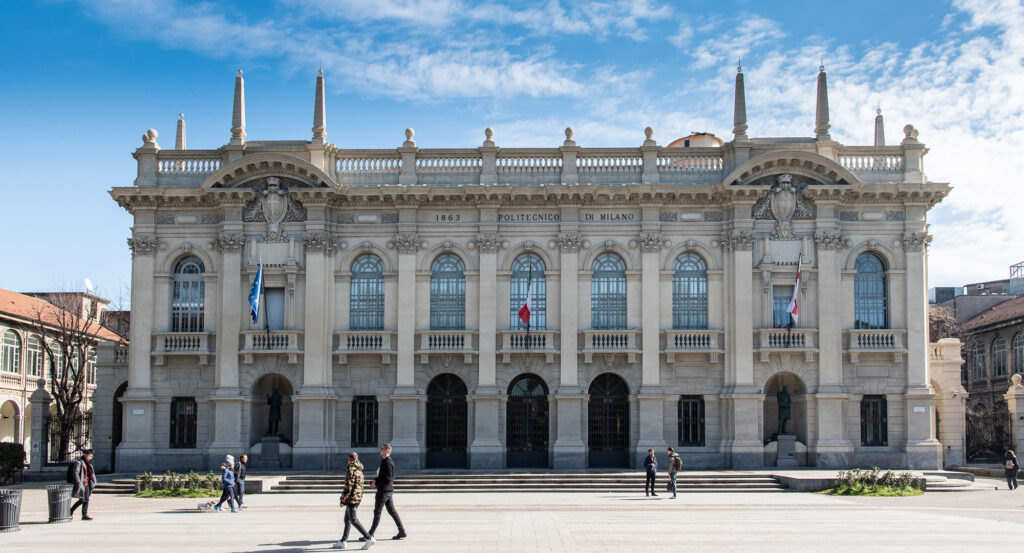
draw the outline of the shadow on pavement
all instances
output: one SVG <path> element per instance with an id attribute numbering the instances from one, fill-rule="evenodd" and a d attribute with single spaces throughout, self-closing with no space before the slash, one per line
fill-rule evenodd
<path id="1" fill-rule="evenodd" d="M 239 552 L 241 553 L 305 553 L 315 551 L 333 551 L 332 545 L 336 540 L 327 540 L 315 541 L 305 540 L 303 541 L 287 541 L 274 544 L 260 544 L 261 547 L 266 546 L 278 546 L 282 548 L 252 550 L 254 551 Z M 360 549 L 359 545 L 351 549 Z"/>

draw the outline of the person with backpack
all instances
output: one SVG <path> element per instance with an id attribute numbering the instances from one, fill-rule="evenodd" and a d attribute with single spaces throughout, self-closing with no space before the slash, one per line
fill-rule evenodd
<path id="1" fill-rule="evenodd" d="M 669 488 L 672 493 L 671 499 L 677 499 L 677 479 L 678 473 L 682 468 L 682 461 L 680 456 L 674 452 L 673 447 L 668 447 L 667 452 L 669 459 L 669 466 L 668 470 L 670 479 L 669 484 Z"/>
<path id="2" fill-rule="evenodd" d="M 238 513 L 235 501 L 235 486 L 236 482 L 233 469 L 234 463 L 234 458 L 231 454 L 225 456 L 225 462 L 221 465 L 222 475 L 222 485 L 223 491 L 219 502 L 214 506 L 214 510 L 219 512 L 223 503 L 227 500 L 232 513 Z"/>
<path id="3" fill-rule="evenodd" d="M 96 483 L 95 472 L 91 464 L 94 453 L 92 449 L 85 449 L 81 458 L 70 465 L 67 472 L 67 481 L 73 486 L 71 496 L 79 499 L 70 509 L 71 516 L 78 507 L 82 507 L 82 521 L 94 520 L 88 514 L 89 501 Z"/>
<path id="4" fill-rule="evenodd" d="M 1020 469 L 1017 459 L 1013 450 L 1007 450 L 1004 456 L 1004 468 L 1009 490 L 1014 490 L 1018 487 L 1017 474 Z"/>
<path id="5" fill-rule="evenodd" d="M 367 532 L 358 519 L 357 511 L 362 499 L 364 485 L 363 466 L 360 462 L 356 452 L 349 452 L 348 457 L 348 465 L 344 485 L 340 499 L 340 505 L 345 509 L 343 537 L 331 546 L 335 549 L 345 549 L 351 526 L 355 527 L 366 541 L 361 549 L 366 550 L 373 546 L 376 542 L 373 536 Z"/>

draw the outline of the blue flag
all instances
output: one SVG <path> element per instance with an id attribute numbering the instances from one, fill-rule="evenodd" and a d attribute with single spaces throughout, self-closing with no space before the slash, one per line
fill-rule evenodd
<path id="1" fill-rule="evenodd" d="M 257 323 L 259 315 L 260 301 L 263 286 L 262 282 L 263 278 L 262 271 L 262 264 L 259 264 L 257 272 L 253 281 L 251 289 L 248 298 L 248 302 L 251 308 L 251 315 L 253 323 Z"/>

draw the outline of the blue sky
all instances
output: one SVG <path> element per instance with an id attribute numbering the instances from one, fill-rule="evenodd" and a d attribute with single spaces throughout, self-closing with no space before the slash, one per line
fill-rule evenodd
<path id="1" fill-rule="evenodd" d="M 401 144 L 404 127 L 414 127 L 420 147 L 474 147 L 483 140 L 483 128 L 493 126 L 498 146 L 558 146 L 564 126 L 573 126 L 580 146 L 639 145 L 648 124 L 661 144 L 699 129 L 730 137 L 733 75 L 741 57 L 746 77 L 751 136 L 812 136 L 815 76 L 820 59 L 828 68 L 833 138 L 848 144 L 870 144 L 875 106 L 882 105 L 888 143 L 898 143 L 904 123 L 913 123 L 931 150 L 925 166 L 929 179 L 952 183 L 955 192 L 931 214 L 930 285 L 952 285 L 1006 277 L 1009 264 L 1024 260 L 1024 218 L 1016 190 L 1024 165 L 1020 150 L 1024 136 L 1024 8 L 1016 1 L 984 0 L 877 2 L 631 1 L 469 2 L 446 0 L 186 2 L 182 0 L 6 2 L 0 42 L 0 103 L 4 108 L 0 144 L 5 170 L 0 182 L 6 202 L 0 251 L 0 287 L 21 290 L 78 286 L 86 276 L 115 300 L 130 281 L 130 257 L 125 242 L 132 220 L 106 194 L 111 187 L 130 185 L 136 170 L 131 154 L 147 127 L 158 129 L 162 146 L 172 148 L 176 113 L 185 112 L 191 148 L 216 148 L 228 141 L 233 73 L 241 66 L 246 77 L 248 139 L 309 139 L 314 76 L 321 63 L 327 77 L 328 139 L 341 147 L 389 148 Z"/>

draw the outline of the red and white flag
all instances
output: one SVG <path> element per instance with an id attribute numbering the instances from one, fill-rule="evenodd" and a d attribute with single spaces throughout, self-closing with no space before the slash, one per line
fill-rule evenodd
<path id="1" fill-rule="evenodd" d="M 530 322 L 532 306 L 532 294 L 533 290 L 532 281 L 532 274 L 528 281 L 528 287 L 525 302 L 518 312 L 518 316 L 526 327 L 528 330 L 530 327 Z"/>
<path id="2" fill-rule="evenodd" d="M 799 315 L 798 312 L 798 295 L 800 287 L 802 256 L 802 251 L 798 258 L 797 271 L 793 295 L 788 305 L 787 310 L 791 318 L 791 324 L 797 324 Z"/>

